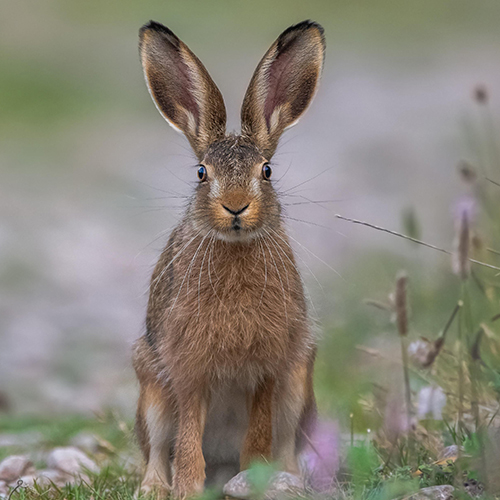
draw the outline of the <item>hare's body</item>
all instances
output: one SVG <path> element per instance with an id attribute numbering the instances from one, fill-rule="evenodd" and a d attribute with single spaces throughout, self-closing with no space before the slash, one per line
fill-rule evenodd
<path id="1" fill-rule="evenodd" d="M 276 380 L 275 393 L 281 395 L 286 406 L 280 409 L 278 401 L 274 401 L 274 421 L 289 418 L 306 423 L 313 414 L 315 407 L 311 384 L 315 344 L 309 328 L 301 280 L 295 267 L 293 254 L 283 231 L 245 244 L 236 244 L 201 235 L 193 239 L 194 229 L 187 225 L 176 229 L 153 274 L 147 322 L 147 332 L 136 345 L 135 366 L 141 384 L 143 401 L 148 397 L 147 391 L 166 394 L 162 419 L 170 420 L 167 441 L 175 443 L 177 402 L 173 395 L 172 380 L 179 381 L 177 391 L 189 394 L 193 387 L 205 387 L 208 409 L 204 438 L 204 457 L 213 479 L 221 480 L 217 465 L 228 471 L 238 470 L 240 450 L 248 423 L 247 398 L 267 377 Z M 148 446 L 148 415 L 146 406 L 138 412 L 138 426 L 143 447 Z M 288 461 L 287 467 L 297 472 L 295 460 L 295 440 L 300 441 L 301 435 L 296 436 L 296 427 L 289 438 L 294 442 L 293 456 L 280 458 Z M 286 425 L 274 425 L 275 431 Z M 275 450 L 277 459 L 283 450 Z M 285 393 L 291 389 L 289 402 Z M 279 441 L 275 435 L 275 449 Z M 296 398 L 303 391 L 304 397 Z M 177 254 L 175 261 L 167 266 Z"/>
<path id="2" fill-rule="evenodd" d="M 211 481 L 226 480 L 255 460 L 275 460 L 287 472 L 298 474 L 297 454 L 315 410 L 312 376 L 316 345 L 309 327 L 303 287 L 281 219 L 281 207 L 271 182 L 269 162 L 282 131 L 296 121 L 311 100 L 321 69 L 324 48 L 321 27 L 308 21 L 285 31 L 262 59 L 247 92 L 242 111 L 242 135 L 225 135 L 225 110 L 219 91 L 200 62 L 172 32 L 154 22 L 141 29 L 141 54 L 150 91 L 159 109 L 171 124 L 185 133 L 200 161 L 198 175 L 201 180 L 181 222 L 173 232 L 152 276 L 145 335 L 135 344 L 134 365 L 141 386 L 137 417 L 137 432 L 147 465 L 142 490 L 173 490 L 180 498 L 202 490 L 206 474 Z"/>

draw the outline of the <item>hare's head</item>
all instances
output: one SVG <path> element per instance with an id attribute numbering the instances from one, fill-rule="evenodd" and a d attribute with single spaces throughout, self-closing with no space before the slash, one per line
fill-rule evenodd
<path id="1" fill-rule="evenodd" d="M 150 93 L 159 111 L 170 124 L 187 137 L 199 162 L 197 173 L 199 183 L 190 207 L 190 214 L 197 227 L 204 232 L 212 230 L 217 237 L 229 241 L 244 241 L 252 238 L 269 228 L 277 228 L 280 218 L 280 206 L 271 180 L 272 172 L 270 162 L 283 132 L 297 122 L 313 98 L 322 68 L 325 46 L 322 26 L 310 21 L 306 21 L 286 29 L 272 45 L 258 65 L 246 93 L 241 112 L 241 135 L 226 135 L 226 113 L 222 95 L 203 65 L 190 49 L 167 28 L 159 23 L 151 22 L 140 29 L 140 55 Z"/>

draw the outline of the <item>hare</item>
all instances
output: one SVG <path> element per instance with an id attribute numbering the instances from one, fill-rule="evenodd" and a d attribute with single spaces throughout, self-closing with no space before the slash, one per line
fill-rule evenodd
<path id="1" fill-rule="evenodd" d="M 171 234 L 152 276 L 145 333 L 135 344 L 133 360 L 140 387 L 136 424 L 137 436 L 147 465 L 140 489 L 183 498 L 202 492 L 206 481 L 226 481 L 241 470 L 246 470 L 253 461 L 273 460 L 285 471 L 299 476 L 298 453 L 316 413 L 313 378 L 316 342 L 310 327 L 303 286 L 284 227 L 278 195 L 273 186 L 271 160 L 284 130 L 295 124 L 311 102 L 321 74 L 325 48 L 322 26 L 309 20 L 287 28 L 263 56 L 251 80 L 241 109 L 241 135 L 226 134 L 226 111 L 221 93 L 198 58 L 171 30 L 153 20 L 140 29 L 140 55 L 148 88 L 157 108 L 169 124 L 186 136 L 197 158 L 198 184 L 181 221 Z"/>

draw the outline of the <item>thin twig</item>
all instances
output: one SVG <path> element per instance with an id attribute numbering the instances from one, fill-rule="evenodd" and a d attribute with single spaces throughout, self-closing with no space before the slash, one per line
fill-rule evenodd
<path id="1" fill-rule="evenodd" d="M 364 302 L 367 305 L 369 305 L 381 310 L 389 312 L 393 312 L 393 307 L 389 304 L 385 303 L 375 300 L 369 299 L 365 299 Z"/>
<path id="2" fill-rule="evenodd" d="M 414 238 L 392 230 L 363 221 L 342 216 L 343 215 L 336 214 L 336 218 L 346 221 L 365 226 L 384 232 L 391 234 L 435 250 L 448 255 L 452 255 L 451 251 L 447 250 Z M 470 262 L 499 271 L 500 271 L 500 267 L 489 264 L 473 259 L 469 259 Z"/>
<path id="3" fill-rule="evenodd" d="M 24 481 L 21 479 L 19 479 L 16 485 L 10 493 L 7 500 L 11 500 L 12 497 L 15 492 L 23 485 Z"/>
<path id="4" fill-rule="evenodd" d="M 495 185 L 500 187 L 500 183 L 486 176 L 485 175 L 485 179 L 491 183 Z"/>
<path id="5" fill-rule="evenodd" d="M 440 336 L 441 338 L 445 337 L 450 327 L 453 322 L 456 315 L 460 309 L 463 305 L 463 302 L 460 300 L 455 307 L 451 315 L 442 332 Z"/>
<path id="6" fill-rule="evenodd" d="M 494 254 L 499 255 L 500 255 L 500 251 L 493 249 L 488 247 L 486 250 Z"/>

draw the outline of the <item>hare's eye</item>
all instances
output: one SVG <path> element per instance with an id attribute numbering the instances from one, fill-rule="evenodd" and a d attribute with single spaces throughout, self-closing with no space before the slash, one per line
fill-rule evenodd
<path id="1" fill-rule="evenodd" d="M 207 177 L 207 171 L 205 167 L 201 165 L 200 165 L 197 172 L 198 177 L 200 181 L 205 181 Z"/>
<path id="2" fill-rule="evenodd" d="M 267 163 L 265 163 L 262 168 L 262 174 L 264 179 L 269 180 L 272 174 L 272 170 L 269 164 Z"/>

